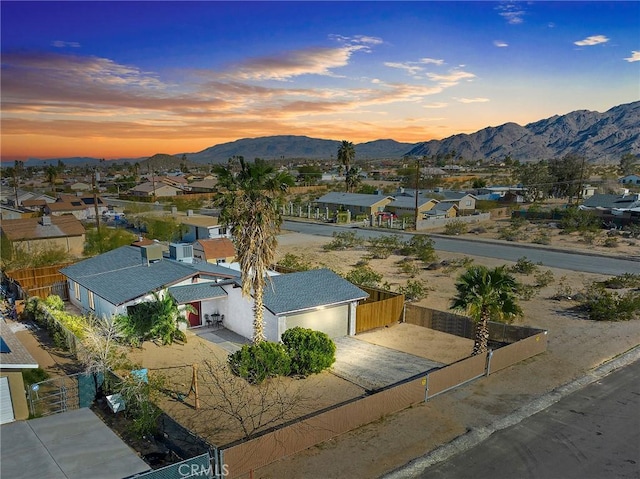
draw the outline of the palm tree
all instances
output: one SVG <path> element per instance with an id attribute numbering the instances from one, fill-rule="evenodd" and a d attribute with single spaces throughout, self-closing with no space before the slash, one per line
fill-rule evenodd
<path id="1" fill-rule="evenodd" d="M 455 286 L 457 291 L 450 309 L 463 310 L 472 318 L 476 325 L 474 344 L 472 356 L 486 352 L 489 334 L 488 327 L 488 320 L 510 323 L 517 317 L 522 315 L 522 311 L 517 302 L 517 292 L 518 284 L 515 278 L 506 270 L 506 265 L 490 269 L 484 266 L 471 266 L 458 279 Z"/>
<path id="2" fill-rule="evenodd" d="M 346 140 L 343 140 L 340 144 L 337 155 L 338 160 L 344 167 L 346 179 L 346 191 L 349 192 L 352 186 L 352 182 L 350 179 L 354 173 L 354 169 L 350 167 L 351 163 L 355 158 L 355 149 L 353 143 Z"/>
<path id="3" fill-rule="evenodd" d="M 234 162 L 230 161 L 227 167 L 218 164 L 214 169 L 218 177 L 218 184 L 228 190 L 218 202 L 222 208 L 220 216 L 221 223 L 228 226 L 235 244 L 242 277 L 242 294 L 249 298 L 253 289 L 254 306 L 253 343 L 265 341 L 263 318 L 263 293 L 267 278 L 266 274 L 269 266 L 274 261 L 277 244 L 276 236 L 282 223 L 282 218 L 277 208 L 277 203 L 287 189 L 295 183 L 294 178 L 287 173 L 278 172 L 263 160 L 257 158 L 253 164 L 245 162 L 244 158 L 239 156 L 239 172 L 234 172 Z"/>

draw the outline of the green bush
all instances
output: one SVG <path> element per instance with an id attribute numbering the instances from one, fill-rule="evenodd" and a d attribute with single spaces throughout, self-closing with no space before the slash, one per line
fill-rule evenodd
<path id="1" fill-rule="evenodd" d="M 589 319 L 597 321 L 627 321 L 636 318 L 640 312 L 640 296 L 637 292 L 631 291 L 624 294 L 619 294 L 606 290 L 601 284 L 595 283 L 587 289 L 584 306 L 588 313 Z"/>
<path id="2" fill-rule="evenodd" d="M 432 262 L 437 259 L 437 255 L 436 255 L 433 241 L 429 236 L 416 234 L 401 248 L 400 253 L 409 256 L 414 256 L 418 259 L 426 263 Z"/>
<path id="3" fill-rule="evenodd" d="M 383 236 L 373 237 L 368 240 L 367 250 L 373 259 L 386 259 L 392 254 L 393 254 L 402 247 L 403 243 L 401 239 L 398 235 L 391 235 L 389 236 L 385 235 Z"/>
<path id="4" fill-rule="evenodd" d="M 282 340 L 284 347 L 288 354 L 290 359 L 291 374 L 305 376 L 318 373 L 330 367 L 335 361 L 335 355 L 336 347 L 334 343 L 326 333 L 298 327 L 294 327 L 285 331 L 282 335 Z"/>
<path id="5" fill-rule="evenodd" d="M 229 355 L 228 360 L 231 370 L 235 375 L 243 378 L 253 384 L 259 384 L 268 378 L 272 377 L 289 375 L 291 371 L 291 361 L 284 346 L 278 343 L 264 341 L 256 344 L 243 345 L 241 349 Z"/>
<path id="6" fill-rule="evenodd" d="M 27 388 L 33 384 L 41 382 L 49 379 L 50 375 L 44 370 L 40 368 L 36 368 L 34 369 L 27 369 L 22 372 L 24 384 Z"/>
<path id="7" fill-rule="evenodd" d="M 54 311 L 63 311 L 64 309 L 64 302 L 59 296 L 55 295 L 51 295 L 46 298 L 44 302 L 47 307 L 51 310 Z"/>
<path id="8" fill-rule="evenodd" d="M 405 299 L 408 301 L 417 301 L 426 297 L 430 289 L 427 285 L 423 280 L 408 280 L 406 286 L 401 286 L 398 288 L 398 292 L 405 295 Z"/>
<path id="9" fill-rule="evenodd" d="M 327 244 L 323 245 L 323 249 L 328 251 L 339 250 L 354 248 L 360 246 L 364 243 L 363 239 L 358 237 L 356 233 L 347 231 L 348 232 L 333 232 L 333 240 Z"/>
<path id="10" fill-rule="evenodd" d="M 538 271 L 538 265 L 529 260 L 525 257 L 522 257 L 517 260 L 516 264 L 511 267 L 510 272 L 528 275 Z"/>
<path id="11" fill-rule="evenodd" d="M 449 235 L 458 235 L 463 234 L 467 232 L 467 224 L 460 220 L 453 220 L 445 225 L 444 234 Z"/>
<path id="12" fill-rule="evenodd" d="M 532 240 L 533 243 L 538 244 L 547 245 L 551 244 L 551 236 L 549 232 L 544 230 L 539 230 Z"/>
<path id="13" fill-rule="evenodd" d="M 370 267 L 366 265 L 358 266 L 350 271 L 345 276 L 346 280 L 357 285 L 368 287 L 378 287 L 383 275 L 375 271 Z"/>

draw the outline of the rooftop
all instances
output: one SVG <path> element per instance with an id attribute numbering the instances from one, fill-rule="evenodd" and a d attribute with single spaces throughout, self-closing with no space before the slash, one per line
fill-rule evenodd
<path id="1" fill-rule="evenodd" d="M 52 225 L 41 225 L 41 218 L 27 218 L 3 220 L 2 224 L 0 227 L 8 239 L 12 241 L 17 241 L 35 239 L 45 239 L 72 236 L 80 236 L 84 234 L 85 230 L 80 221 L 70 215 L 48 217 Z"/>

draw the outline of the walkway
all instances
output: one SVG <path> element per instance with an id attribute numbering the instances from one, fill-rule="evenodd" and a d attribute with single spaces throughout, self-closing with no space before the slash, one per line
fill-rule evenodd
<path id="1" fill-rule="evenodd" d="M 222 327 L 218 328 L 205 326 L 203 327 L 191 329 L 192 332 L 203 339 L 204 339 L 215 344 L 229 353 L 233 353 L 241 349 L 243 344 L 250 344 L 249 340 L 234 332 Z"/>

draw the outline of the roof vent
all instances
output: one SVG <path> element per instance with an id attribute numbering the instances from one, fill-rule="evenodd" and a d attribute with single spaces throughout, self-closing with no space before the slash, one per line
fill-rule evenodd
<path id="1" fill-rule="evenodd" d="M 163 257 L 162 250 L 163 250 L 162 245 L 157 244 L 153 244 L 140 247 L 141 251 L 142 264 L 146 266 L 150 264 L 155 263 L 161 261 Z"/>
<path id="2" fill-rule="evenodd" d="M 52 226 L 51 217 L 47 216 L 43 216 L 42 218 L 41 216 L 40 224 L 44 226 Z"/>

